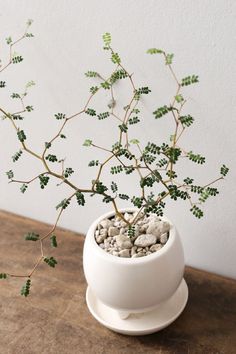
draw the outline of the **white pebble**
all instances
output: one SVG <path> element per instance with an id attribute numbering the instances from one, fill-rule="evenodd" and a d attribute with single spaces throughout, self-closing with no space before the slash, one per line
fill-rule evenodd
<path id="1" fill-rule="evenodd" d="M 129 237 L 126 236 L 121 234 L 122 235 L 119 235 L 115 236 L 115 239 L 118 247 L 120 247 L 122 249 L 127 249 L 132 248 L 133 245 Z"/>
<path id="2" fill-rule="evenodd" d="M 103 236 L 107 237 L 107 233 L 108 233 L 106 229 L 101 229 L 100 231 L 100 235 Z"/>
<path id="3" fill-rule="evenodd" d="M 168 234 L 166 233 L 165 233 L 161 235 L 160 237 L 160 241 L 163 245 L 164 244 L 167 242 L 168 238 Z"/>
<path id="4" fill-rule="evenodd" d="M 137 258 L 145 256 L 145 254 L 140 252 L 141 253 L 137 253 L 132 256 L 132 258 Z"/>
<path id="5" fill-rule="evenodd" d="M 124 234 L 126 232 L 126 228 L 122 227 L 121 229 L 120 227 L 120 234 Z"/>
<path id="6" fill-rule="evenodd" d="M 112 255 L 117 256 L 119 256 L 119 252 L 113 250 L 112 253 Z"/>
<path id="7" fill-rule="evenodd" d="M 106 236 L 104 235 L 97 235 L 99 236 L 95 236 L 95 238 L 98 244 L 101 244 L 106 238 Z"/>
<path id="8" fill-rule="evenodd" d="M 124 249 L 120 251 L 119 254 L 120 257 L 129 258 L 130 256 L 130 250 L 128 249 Z"/>
<path id="9" fill-rule="evenodd" d="M 113 226 L 109 227 L 108 231 L 108 235 L 113 237 L 114 236 L 118 235 L 119 233 L 119 229 L 116 227 L 111 227 Z"/>
<path id="10" fill-rule="evenodd" d="M 151 252 L 155 252 L 161 249 L 162 247 L 162 245 L 160 244 L 155 244 L 151 246 L 150 249 Z"/>
<path id="11" fill-rule="evenodd" d="M 165 232 L 169 231 L 170 227 L 169 223 L 165 221 L 154 221 L 149 224 L 149 225 L 146 232 L 155 236 L 159 239 L 160 239 L 161 234 Z"/>
<path id="12" fill-rule="evenodd" d="M 109 219 L 105 219 L 101 221 L 100 224 L 103 228 L 107 229 L 111 226 L 113 225 L 112 221 L 108 220 Z"/>
<path id="13" fill-rule="evenodd" d="M 151 234 L 143 234 L 139 236 L 138 237 L 135 241 L 134 244 L 139 247 L 143 247 L 150 246 L 156 243 L 157 240 L 155 236 Z"/>

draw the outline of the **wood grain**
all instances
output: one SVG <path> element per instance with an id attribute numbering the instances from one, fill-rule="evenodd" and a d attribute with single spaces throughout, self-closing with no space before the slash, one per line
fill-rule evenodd
<path id="1" fill-rule="evenodd" d="M 185 310 L 175 323 L 160 332 L 148 336 L 134 337 L 123 336 L 112 332 L 103 327 L 92 318 L 87 309 L 85 302 L 85 295 L 86 285 L 82 268 L 82 250 L 84 237 L 72 232 L 60 229 L 57 233 L 59 242 L 58 249 L 53 250 L 48 247 L 48 255 L 54 255 L 58 262 L 57 268 L 51 269 L 44 263 L 36 273 L 32 280 L 32 287 L 31 296 L 24 298 L 19 295 L 19 291 L 25 279 L 13 279 L 0 281 L 0 306 L 1 310 L 0 333 L 0 354 L 7 354 L 99 354 L 173 354 L 236 354 L 236 281 L 187 267 L 185 277 L 189 287 L 189 301 Z M 35 258 L 39 253 L 37 242 L 26 242 L 22 239 L 25 232 L 32 231 L 43 233 L 49 229 L 49 225 L 5 212 L 0 210 L 0 272 L 27 272 L 33 267 Z"/>

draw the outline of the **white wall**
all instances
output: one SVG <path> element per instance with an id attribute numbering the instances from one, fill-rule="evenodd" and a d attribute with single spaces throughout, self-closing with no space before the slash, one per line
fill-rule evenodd
<path id="1" fill-rule="evenodd" d="M 236 24 L 236 3 L 232 0 L 182 0 L 178 1 L 164 0 L 116 0 L 89 1 L 85 0 L 38 0 L 33 1 L 1 0 L 0 5 L 0 35 L 1 44 L 7 35 L 15 36 L 23 30 L 25 21 L 29 18 L 35 19 L 32 28 L 35 38 L 22 44 L 17 50 L 26 58 L 21 65 L 9 68 L 3 75 L 12 91 L 20 91 L 26 81 L 33 80 L 38 84 L 31 92 L 28 101 L 36 110 L 27 119 L 24 125 L 29 137 L 29 145 L 37 151 L 42 150 L 42 144 L 52 136 L 59 123 L 52 118 L 54 113 L 64 112 L 70 115 L 83 107 L 91 83 L 82 74 L 89 69 L 94 69 L 107 75 L 113 66 L 102 47 L 101 35 L 108 30 L 112 33 L 114 47 L 118 50 L 127 69 L 135 73 L 135 80 L 139 86 L 146 84 L 156 92 L 144 100 L 144 118 L 148 123 L 136 133 L 144 141 L 161 138 L 160 130 L 169 135 L 169 125 L 165 120 L 158 122 L 152 118 L 152 111 L 172 96 L 174 88 L 169 74 L 159 57 L 145 55 L 146 48 L 159 47 L 175 54 L 175 70 L 179 77 L 190 74 L 199 74 L 201 83 L 186 90 L 187 104 L 186 113 L 191 113 L 196 119 L 195 127 L 183 139 L 183 146 L 207 156 L 207 165 L 197 169 L 196 179 L 207 182 L 218 175 L 217 171 L 222 162 L 230 166 L 231 171 L 227 179 L 219 184 L 221 195 L 207 203 L 205 219 L 198 221 L 188 211 L 186 203 L 170 204 L 165 212 L 177 224 L 184 245 L 187 264 L 231 277 L 236 278 L 236 224 L 235 211 L 236 207 L 235 172 L 236 91 L 235 76 L 236 48 L 235 42 Z M 14 167 L 17 177 L 27 179 L 33 177 L 36 170 L 41 172 L 41 166 L 32 159 L 24 156 L 16 166 L 12 166 L 11 157 L 18 147 L 12 128 L 5 122 L 1 122 L 0 137 L 1 146 L 0 151 L 1 166 L 0 185 L 0 208 L 51 223 L 56 219 L 55 204 L 66 196 L 67 188 L 55 186 L 54 181 L 48 189 L 41 191 L 37 183 L 31 187 L 31 193 L 21 194 L 17 185 L 8 185 L 4 172 Z M 71 140 L 71 146 L 64 142 L 58 150 L 61 157 L 67 156 L 66 164 L 79 169 L 73 180 L 86 187 L 93 176 L 85 167 L 92 153 L 81 146 L 85 138 L 93 137 L 94 141 L 107 145 L 116 137 L 114 122 L 96 122 L 87 116 L 73 122 L 65 132 Z M 60 223 L 64 227 L 85 233 L 90 222 L 109 207 L 99 203 L 99 199 L 91 199 L 85 208 L 68 208 Z M 1 90 L 1 101 L 9 111 L 14 107 Z M 105 99 L 98 99 L 95 105 L 99 111 L 103 111 L 108 99 L 105 94 Z M 128 187 L 132 195 L 135 191 L 132 181 L 121 181 L 122 189 Z M 194 164 L 189 163 L 184 168 L 187 175 L 193 175 L 195 171 Z M 122 93 L 119 97 L 121 106 L 124 102 Z"/>

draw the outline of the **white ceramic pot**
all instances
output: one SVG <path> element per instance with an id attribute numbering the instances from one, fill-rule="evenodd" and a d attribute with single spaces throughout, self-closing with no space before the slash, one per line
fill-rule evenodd
<path id="1" fill-rule="evenodd" d="M 85 276 L 88 284 L 94 295 L 105 305 L 122 312 L 133 313 L 138 313 L 148 311 L 157 307 L 159 304 L 168 299 L 175 293 L 183 278 L 184 266 L 184 257 L 182 245 L 177 231 L 174 225 L 165 217 L 161 218 L 171 224 L 168 241 L 162 249 L 150 255 L 138 258 L 123 258 L 114 256 L 109 254 L 99 247 L 95 240 L 94 234 L 97 226 L 103 219 L 113 216 L 115 212 L 109 212 L 96 219 L 90 227 L 86 236 L 83 257 L 83 263 Z M 135 211 L 132 209 L 124 209 L 120 211 Z"/>

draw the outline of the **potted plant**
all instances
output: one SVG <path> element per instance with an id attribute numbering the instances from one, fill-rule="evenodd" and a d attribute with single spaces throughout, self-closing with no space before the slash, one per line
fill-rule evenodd
<path id="1" fill-rule="evenodd" d="M 22 108 L 16 112 L 9 113 L 9 109 L 1 106 L 0 110 L 4 120 L 12 125 L 20 146 L 18 151 L 12 157 L 14 163 L 18 162 L 22 154 L 29 154 L 41 163 L 43 171 L 29 180 L 17 180 L 12 169 L 6 172 L 10 183 L 19 183 L 21 192 L 26 193 L 31 183 L 38 183 L 42 189 L 46 188 L 50 179 L 55 178 L 61 184 L 65 184 L 71 188 L 71 194 L 65 197 L 56 207 L 58 214 L 55 224 L 44 236 L 30 230 L 25 236 L 26 240 L 38 242 L 40 252 L 39 257 L 29 274 L 20 274 L 27 279 L 21 290 L 21 295 L 28 296 L 30 292 L 31 279 L 36 269 L 44 263 L 53 268 L 57 263 L 55 257 L 44 255 L 44 244 L 50 240 L 52 247 L 57 247 L 55 230 L 62 214 L 74 198 L 80 206 L 86 205 L 86 196 L 99 195 L 103 203 L 110 204 L 112 211 L 98 217 L 89 228 L 85 241 L 84 252 L 84 271 L 89 286 L 87 292 L 87 303 L 90 311 L 101 323 L 118 332 L 129 334 L 147 334 L 163 328 L 175 320 L 185 307 L 188 295 L 187 286 L 183 278 L 184 266 L 184 257 L 181 242 L 175 226 L 164 214 L 165 203 L 168 198 L 174 203 L 179 199 L 186 200 L 193 215 L 200 219 L 203 215 L 202 206 L 208 198 L 215 196 L 219 193 L 214 184 L 225 177 L 229 169 L 223 164 L 215 180 L 200 185 L 190 176 L 178 177 L 178 161 L 183 158 L 198 165 L 205 164 L 205 157 L 190 150 L 183 149 L 180 144 L 182 135 L 193 125 L 194 119 L 186 110 L 186 100 L 184 96 L 184 87 L 199 82 L 198 75 L 189 75 L 179 79 L 172 67 L 173 55 L 161 49 L 152 48 L 146 52 L 151 55 L 158 55 L 163 59 L 176 85 L 176 90 L 169 104 L 169 96 L 165 105 L 153 108 L 153 120 L 172 119 L 174 129 L 164 142 L 159 142 L 158 133 L 155 141 L 139 141 L 133 134 L 133 127 L 138 124 L 143 124 L 141 108 L 143 100 L 152 91 L 146 86 L 137 86 L 132 74 L 127 71 L 119 55 L 112 47 L 110 33 L 103 34 L 104 50 L 108 52 L 114 68 L 109 76 L 105 78 L 98 72 L 89 69 L 85 74 L 88 78 L 94 80 L 86 103 L 78 112 L 70 116 L 60 112 L 54 114 L 59 126 L 54 136 L 45 143 L 40 154 L 32 150 L 27 143 L 27 134 L 20 124 L 24 117 L 32 112 L 33 108 L 28 102 L 28 89 L 35 84 L 30 80 L 22 94 L 12 93 L 11 98 L 19 101 Z M 88 162 L 88 168 L 95 168 L 95 177 L 91 182 L 79 187 L 73 180 L 74 169 L 58 156 L 54 149 L 54 143 L 66 139 L 63 129 L 82 114 L 92 121 L 96 118 L 106 124 L 106 119 L 112 119 L 116 122 L 117 136 L 112 146 L 99 146 L 91 136 L 83 142 L 84 148 L 97 149 L 104 151 L 104 158 L 100 162 L 96 157 Z M 9 49 L 9 59 L 0 69 L 1 73 L 11 65 L 18 64 L 23 60 L 22 56 L 14 52 L 15 46 L 24 39 L 34 37 L 29 30 L 33 20 L 29 20 L 24 34 L 14 42 L 10 36 L 6 39 Z M 114 89 L 120 81 L 127 82 L 131 90 L 126 102 L 122 102 L 123 109 L 118 109 Z M 105 111 L 98 112 L 93 105 L 93 98 L 99 92 L 111 93 Z M 138 177 L 139 193 L 133 196 L 129 192 L 130 178 L 133 174 Z M 130 176 L 125 189 L 118 186 L 120 175 Z M 103 173 L 111 173 L 112 179 L 109 185 L 104 182 Z M 0 273 L 1 280 L 20 275 L 18 274 Z M 6 81 L 0 81 L 1 90 L 6 87 Z M 124 208 L 126 202 L 129 206 Z"/>

